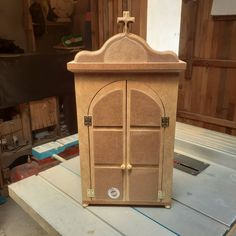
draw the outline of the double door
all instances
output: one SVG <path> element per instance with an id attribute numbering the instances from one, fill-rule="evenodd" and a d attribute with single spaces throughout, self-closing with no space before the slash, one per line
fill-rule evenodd
<path id="1" fill-rule="evenodd" d="M 163 144 L 164 132 L 161 126 L 161 119 L 165 114 L 164 108 L 160 97 L 149 87 L 137 81 L 118 81 L 107 85 L 96 94 L 91 102 L 88 111 L 88 116 L 92 116 L 92 124 L 89 128 L 90 175 L 91 183 L 91 187 L 95 193 L 93 200 L 102 201 L 143 202 L 154 202 L 158 201 L 158 192 L 162 187 L 162 174 Z"/>

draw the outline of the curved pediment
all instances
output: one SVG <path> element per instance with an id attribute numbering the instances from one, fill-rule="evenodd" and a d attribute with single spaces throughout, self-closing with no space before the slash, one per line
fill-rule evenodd
<path id="1" fill-rule="evenodd" d="M 160 52 L 154 50 L 150 48 L 146 42 L 140 37 L 136 35 L 128 33 L 122 33 L 116 35 L 112 37 L 104 44 L 102 48 L 96 51 L 82 51 L 78 53 L 75 57 L 74 62 L 89 63 L 93 62 L 96 63 L 146 63 L 171 62 L 180 62 L 176 54 L 170 51 Z"/>

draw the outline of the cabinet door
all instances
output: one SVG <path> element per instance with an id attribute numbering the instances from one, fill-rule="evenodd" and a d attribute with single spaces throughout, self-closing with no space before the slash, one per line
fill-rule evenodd
<path id="1" fill-rule="evenodd" d="M 124 200 L 124 171 L 121 167 L 124 162 L 125 164 L 125 155 L 126 145 L 125 141 L 126 117 L 126 81 L 117 81 L 106 86 L 98 92 L 91 103 L 89 110 L 89 115 L 92 116 L 92 126 L 89 127 L 90 146 L 91 186 L 95 191 L 95 200 Z"/>
<path id="2" fill-rule="evenodd" d="M 163 148 L 163 136 L 161 126 L 161 117 L 164 116 L 164 107 L 158 95 L 150 88 L 138 82 L 128 81 L 127 86 L 127 165 L 128 169 L 127 174 L 127 199 L 131 201 L 157 201 L 158 197 L 158 192 L 161 188 L 161 183 Z"/>

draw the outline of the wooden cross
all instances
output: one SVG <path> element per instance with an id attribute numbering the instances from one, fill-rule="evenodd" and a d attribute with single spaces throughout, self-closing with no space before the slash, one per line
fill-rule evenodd
<path id="1" fill-rule="evenodd" d="M 135 22 L 135 17 L 131 17 L 130 14 L 130 12 L 129 11 L 123 11 L 123 17 L 118 17 L 117 19 L 117 23 L 122 23 L 124 24 L 123 31 L 124 33 L 128 33 L 128 29 L 129 23 L 131 23 Z"/>

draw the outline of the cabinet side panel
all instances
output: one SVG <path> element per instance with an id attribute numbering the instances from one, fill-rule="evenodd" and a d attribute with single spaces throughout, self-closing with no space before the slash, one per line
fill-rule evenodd
<path id="1" fill-rule="evenodd" d="M 166 112 L 170 119 L 169 127 L 165 129 L 165 147 L 164 151 L 163 170 L 163 183 L 165 183 L 165 185 L 163 185 L 163 189 L 166 195 L 166 198 L 162 201 L 166 202 L 164 201 L 170 202 L 171 200 L 172 193 L 173 179 L 173 169 L 174 147 L 175 131 L 176 119 L 177 100 L 178 92 L 178 82 L 179 80 L 177 75 L 175 79 L 171 78 L 168 82 L 169 91 L 167 92 L 168 96 L 164 102 L 165 102 Z"/>
<path id="2" fill-rule="evenodd" d="M 88 127 L 84 126 L 84 117 L 87 113 L 87 108 L 89 104 L 89 101 L 85 98 L 87 98 L 83 93 L 84 82 L 86 82 L 86 78 L 85 81 L 81 81 L 78 75 L 76 75 L 75 78 L 76 103 L 77 116 L 78 130 L 79 145 L 80 151 L 80 168 L 82 183 L 81 181 L 82 189 L 82 197 L 83 201 L 86 201 L 91 199 L 87 197 L 87 189 L 90 188 L 90 174 L 89 155 L 89 150 Z"/>

